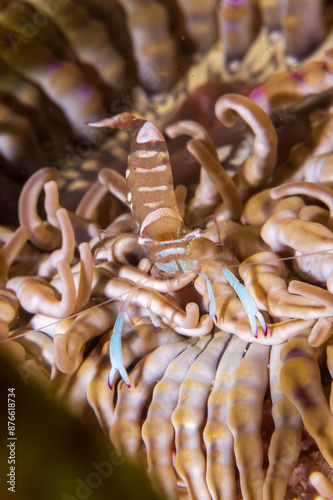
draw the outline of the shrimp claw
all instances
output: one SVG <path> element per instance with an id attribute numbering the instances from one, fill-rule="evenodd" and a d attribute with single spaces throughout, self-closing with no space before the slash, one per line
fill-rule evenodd
<path id="1" fill-rule="evenodd" d="M 230 270 L 226 268 L 222 268 L 223 273 L 225 277 L 229 283 L 234 289 L 237 295 L 241 301 L 249 319 L 252 332 L 256 339 L 258 336 L 256 318 L 258 319 L 263 329 L 264 335 L 267 336 L 267 326 L 265 320 L 263 316 L 258 309 L 256 304 L 252 296 L 242 283 L 236 278 Z"/>
<path id="2" fill-rule="evenodd" d="M 197 274 L 206 280 L 208 296 L 209 298 L 209 315 L 210 319 L 214 318 L 217 323 L 216 307 L 216 304 L 214 295 L 211 282 L 207 275 L 203 274 L 205 273 L 198 272 Z"/>
<path id="3" fill-rule="evenodd" d="M 121 377 L 127 386 L 130 387 L 130 383 L 129 378 L 123 363 L 121 337 L 120 335 L 123 327 L 124 319 L 126 310 L 126 306 L 119 314 L 116 320 L 113 331 L 110 341 L 110 359 L 112 368 L 109 373 L 108 383 L 111 390 L 113 386 L 113 380 L 115 375 L 118 370 Z"/>

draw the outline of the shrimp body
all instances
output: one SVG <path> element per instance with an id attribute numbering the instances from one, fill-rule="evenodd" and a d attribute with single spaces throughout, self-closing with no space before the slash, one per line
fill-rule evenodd
<path id="1" fill-rule="evenodd" d="M 186 235 L 185 225 L 178 207 L 173 186 L 173 181 L 169 155 L 163 135 L 153 123 L 135 117 L 129 113 L 125 112 L 114 117 L 89 124 L 96 127 L 107 127 L 121 129 L 128 133 L 130 137 L 130 151 L 126 173 L 127 186 L 128 190 L 127 199 L 132 213 L 139 225 L 140 229 L 139 244 L 144 245 L 151 261 L 155 267 L 166 279 L 189 273 L 198 274 L 206 280 L 210 304 L 209 309 L 210 317 L 216 319 L 214 296 L 209 278 L 200 271 L 200 262 L 191 255 L 190 243 L 193 239 L 201 237 L 202 231 L 198 229 Z M 127 298 L 116 323 L 110 343 L 110 355 L 112 367 L 109 378 L 110 388 L 117 369 L 125 382 L 129 386 L 129 379 L 125 369 L 122 364 L 121 345 L 120 336 L 125 313 L 129 302 Z M 256 307 L 252 296 L 230 271 L 222 268 L 223 273 L 240 298 L 249 317 L 253 334 L 257 336 L 256 315 L 266 333 L 266 326 L 264 319 Z"/>

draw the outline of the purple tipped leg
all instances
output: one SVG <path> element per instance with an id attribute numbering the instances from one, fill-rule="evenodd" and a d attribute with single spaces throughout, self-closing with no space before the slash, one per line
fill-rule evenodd
<path id="1" fill-rule="evenodd" d="M 214 294 L 212 287 L 211 282 L 207 275 L 203 274 L 205 273 L 198 272 L 198 275 L 205 279 L 207 285 L 207 289 L 209 301 L 209 315 L 210 319 L 214 318 L 217 323 L 216 307 L 216 304 Z"/>
<path id="2" fill-rule="evenodd" d="M 257 328 L 256 319 L 257 317 L 263 329 L 265 337 L 267 334 L 267 326 L 263 316 L 258 309 L 256 304 L 253 298 L 247 289 L 239 281 L 233 274 L 230 270 L 226 268 L 222 268 L 225 277 L 229 283 L 234 289 L 237 295 L 241 301 L 246 312 L 249 318 L 251 329 L 256 339 L 258 335 Z"/>
<path id="3" fill-rule="evenodd" d="M 113 384 L 113 380 L 116 373 L 118 370 L 121 377 L 127 386 L 130 387 L 130 383 L 129 378 L 123 363 L 122 351 L 121 340 L 120 334 L 123 326 L 125 311 L 121 311 L 116 320 L 110 342 L 110 359 L 112 368 L 111 368 L 108 379 L 109 386 L 112 390 Z"/>
<path id="4" fill-rule="evenodd" d="M 150 306 L 147 307 L 149 315 L 149 316 L 153 325 L 154 325 L 155 329 L 161 328 L 162 327 L 161 323 L 155 314 L 152 310 Z"/>

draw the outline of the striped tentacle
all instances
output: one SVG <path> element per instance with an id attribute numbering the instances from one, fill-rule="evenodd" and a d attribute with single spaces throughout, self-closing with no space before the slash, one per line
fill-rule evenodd
<path id="1" fill-rule="evenodd" d="M 333 417 L 328 403 L 322 387 L 320 372 L 317 356 L 318 352 L 308 344 L 309 329 L 301 331 L 287 342 L 284 346 L 281 352 L 281 359 L 282 363 L 280 380 L 282 390 L 288 399 L 295 405 L 301 416 L 306 429 L 316 442 L 318 447 L 328 464 L 332 467 L 333 463 Z M 297 371 L 293 371 L 297 365 Z M 293 373 L 292 377 L 289 375 Z"/>
<path id="2" fill-rule="evenodd" d="M 228 407 L 227 424 L 234 438 L 234 446 L 236 462 L 240 476 L 240 481 L 243 497 L 249 500 L 262 500 L 264 477 L 262 468 L 263 456 L 263 446 L 260 433 L 263 402 L 268 382 L 268 371 L 267 366 L 269 359 L 269 346 L 252 343 L 242 361 L 238 365 L 232 376 L 231 387 L 227 397 Z"/>
<path id="3" fill-rule="evenodd" d="M 173 466 L 173 449 L 175 432 L 171 422 L 171 416 L 177 405 L 178 401 L 180 386 L 186 378 L 189 370 L 194 361 L 206 347 L 211 337 L 207 335 L 200 338 L 195 345 L 189 347 L 179 354 L 169 365 L 161 379 L 155 386 L 151 403 L 148 410 L 147 418 L 144 423 L 142 429 L 142 436 L 147 448 L 147 459 L 150 474 L 154 481 L 158 483 L 161 489 L 168 498 L 177 498 L 177 480 Z"/>
<path id="4" fill-rule="evenodd" d="M 300 414 L 292 402 L 287 398 L 282 389 L 281 384 L 280 377 L 282 365 L 281 354 L 284 344 L 272 346 L 270 357 L 270 385 L 271 397 L 273 405 L 272 410 L 272 415 L 275 425 L 275 429 L 272 435 L 268 451 L 269 465 L 266 478 L 264 483 L 263 496 L 263 500 L 284 498 L 286 493 L 289 478 L 296 465 L 301 446 L 302 420 Z"/>
<path id="5" fill-rule="evenodd" d="M 220 499 L 233 500 L 236 496 L 236 470 L 234 454 L 234 438 L 227 424 L 228 406 L 227 402 L 229 393 L 233 382 L 232 376 L 238 365 L 241 361 L 247 344 L 237 337 L 233 335 L 228 342 L 225 349 L 222 354 L 217 369 L 213 387 L 208 399 L 207 408 L 207 422 L 203 432 L 203 437 L 207 452 L 207 469 L 206 478 L 208 487 L 211 495 L 214 500 Z"/>
<path id="6" fill-rule="evenodd" d="M 217 332 L 204 350 L 196 359 L 189 370 L 187 376 L 180 386 L 178 404 L 172 415 L 171 419 L 175 432 L 176 455 L 175 460 L 175 467 L 179 475 L 185 481 L 191 500 L 210 500 L 211 497 L 206 484 L 206 461 L 202 446 L 202 437 L 201 433 L 206 419 L 206 407 L 212 384 L 221 355 L 229 338 L 224 332 Z"/>
<path id="7" fill-rule="evenodd" d="M 195 338 L 183 341 L 164 344 L 145 356 L 137 365 L 131 374 L 132 387 L 128 390 L 123 383 L 118 389 L 118 394 L 117 407 L 115 411 L 114 418 L 110 431 L 110 436 L 112 441 L 119 450 L 134 461 L 137 460 L 139 464 L 146 457 L 142 454 L 141 447 L 141 420 L 144 407 L 151 398 L 156 381 L 162 377 L 170 362 L 182 352 L 195 342 Z"/>

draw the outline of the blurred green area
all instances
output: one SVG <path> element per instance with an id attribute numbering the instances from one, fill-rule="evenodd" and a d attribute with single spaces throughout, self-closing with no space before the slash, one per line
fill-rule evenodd
<path id="1" fill-rule="evenodd" d="M 13 499 L 20 500 L 114 500 L 122 499 L 144 500 L 162 500 L 153 490 L 143 471 L 127 463 L 111 446 L 103 436 L 89 431 L 63 408 L 47 397 L 43 391 L 31 382 L 26 385 L 19 373 L 18 368 L 8 361 L 4 355 L 0 346 L 0 496 L 1 500 Z M 8 388 L 15 388 L 15 441 L 9 439 L 8 428 Z M 15 493 L 8 491 L 10 465 L 8 461 L 11 449 L 7 445 L 15 442 Z"/>

